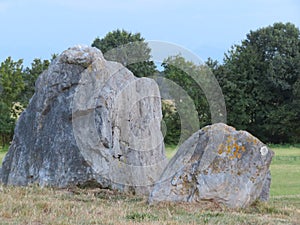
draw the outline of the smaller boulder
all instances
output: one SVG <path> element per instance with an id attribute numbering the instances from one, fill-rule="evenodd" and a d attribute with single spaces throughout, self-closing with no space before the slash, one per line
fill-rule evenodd
<path id="1" fill-rule="evenodd" d="M 274 153 L 269 148 L 256 138 L 246 131 L 236 131 L 235 128 L 219 123 L 204 128 L 198 131 L 182 144 L 175 155 L 170 161 L 163 173 L 159 181 L 155 186 L 149 198 L 149 203 L 165 201 L 194 202 L 194 201 L 207 200 L 226 205 L 227 207 L 234 208 L 244 207 L 248 206 L 257 199 L 268 199 L 271 178 L 269 168 Z"/>

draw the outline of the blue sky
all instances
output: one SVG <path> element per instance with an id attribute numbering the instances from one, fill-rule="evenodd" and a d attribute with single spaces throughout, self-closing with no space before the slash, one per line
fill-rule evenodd
<path id="1" fill-rule="evenodd" d="M 134 32 L 140 32 L 146 40 L 154 40 L 170 42 L 186 48 L 197 54 L 201 59 L 205 60 L 209 57 L 222 61 L 224 53 L 228 51 L 233 44 L 237 44 L 244 39 L 249 31 L 270 25 L 276 22 L 291 22 L 300 27 L 300 1 L 296 0 L 208 0 L 138 0 L 58 0 L 0 0 L 0 22 L 1 26 L 0 47 L 0 62 L 9 56 L 16 60 L 22 58 L 27 66 L 36 58 L 49 59 L 53 53 L 59 53 L 71 46 L 78 44 L 90 45 L 96 37 L 102 37 L 108 32 L 119 28 Z"/>

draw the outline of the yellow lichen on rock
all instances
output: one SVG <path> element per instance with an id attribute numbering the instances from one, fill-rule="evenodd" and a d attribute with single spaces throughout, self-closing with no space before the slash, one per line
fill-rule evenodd
<path id="1" fill-rule="evenodd" d="M 246 150 L 245 146 L 242 145 L 242 143 L 238 143 L 236 137 L 233 137 L 229 135 L 223 143 L 220 144 L 218 148 L 218 154 L 221 155 L 226 152 L 226 156 L 229 157 L 230 160 L 237 158 L 239 159 L 242 158 L 242 155 Z"/>

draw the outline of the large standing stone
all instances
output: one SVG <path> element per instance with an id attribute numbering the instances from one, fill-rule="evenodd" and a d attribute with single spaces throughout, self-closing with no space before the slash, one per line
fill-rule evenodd
<path id="1" fill-rule="evenodd" d="M 150 203 L 165 201 L 189 201 L 208 200 L 224 204 L 229 207 L 246 207 L 262 195 L 262 199 L 266 200 L 269 194 L 270 182 L 269 166 L 274 153 L 265 145 L 246 131 L 237 131 L 232 127 L 219 123 L 204 128 L 195 133 L 181 145 L 178 151 L 164 171 L 160 180 L 155 186 L 153 191 L 149 199 Z"/>
<path id="2" fill-rule="evenodd" d="M 106 61 L 100 51 L 95 48 L 76 46 L 65 51 L 49 66 L 48 70 L 41 74 L 36 83 L 36 91 L 27 108 L 21 115 L 16 126 L 13 141 L 2 165 L 2 180 L 4 184 L 19 185 L 27 185 L 31 183 L 37 183 L 43 186 L 53 186 L 64 187 L 93 181 L 104 187 L 109 187 L 125 191 L 131 191 L 144 194 L 149 193 L 149 189 L 158 179 L 166 164 L 163 139 L 160 129 L 160 123 L 162 118 L 159 88 L 153 80 L 146 78 L 137 78 L 128 70 L 119 63 Z"/>

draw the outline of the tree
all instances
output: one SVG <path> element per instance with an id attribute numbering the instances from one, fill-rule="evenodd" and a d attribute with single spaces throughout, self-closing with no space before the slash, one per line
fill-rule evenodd
<path id="1" fill-rule="evenodd" d="M 12 138 L 13 132 L 14 127 L 18 112 L 14 106 L 18 102 L 18 98 L 20 93 L 24 89 L 22 60 L 14 61 L 9 56 L 5 61 L 1 63 L 0 68 L 0 127 L 0 138 L 1 144 L 6 144 Z"/>
<path id="2" fill-rule="evenodd" d="M 5 61 L 1 63 L 0 68 L 0 81 L 1 91 L 0 95 L 1 97 L 1 101 L 8 105 L 10 107 L 12 106 L 13 102 L 15 102 L 16 101 L 18 97 L 20 92 L 24 89 L 23 74 L 23 67 L 22 65 L 23 61 L 19 59 L 16 63 L 10 58 L 12 57 L 8 57 Z"/>
<path id="3" fill-rule="evenodd" d="M 167 90 L 170 96 L 169 98 L 174 101 L 176 112 L 165 114 L 172 118 L 167 118 L 164 120 L 172 122 L 172 124 L 170 133 L 175 135 L 172 137 L 168 137 L 168 140 L 172 140 L 173 144 L 175 139 L 178 135 L 178 129 L 181 129 L 182 141 L 188 138 L 193 133 L 199 129 L 199 128 L 211 123 L 211 117 L 209 105 L 205 91 L 210 88 L 207 86 L 211 83 L 208 82 L 210 74 L 207 65 L 195 65 L 193 62 L 185 60 L 181 55 L 166 58 L 162 64 L 164 68 L 164 76 L 167 80 L 163 85 L 167 86 Z M 181 121 L 181 123 L 177 121 Z"/>
<path id="4" fill-rule="evenodd" d="M 293 136 L 292 134 L 290 142 L 291 141 L 294 143 L 299 143 L 300 141 L 300 127 L 299 123 L 300 113 L 300 78 L 299 76 L 297 82 L 295 82 L 293 90 L 294 99 L 290 107 L 294 109 L 299 109 L 297 110 L 293 110 L 295 114 L 290 122 L 292 123 L 290 124 L 294 124 L 294 128 L 293 126 L 292 129 L 295 128 L 293 131 Z"/>
<path id="5" fill-rule="evenodd" d="M 242 41 L 240 45 L 233 46 L 229 52 L 225 55 L 224 64 L 214 71 L 220 82 L 225 96 L 229 123 L 241 129 L 246 129 L 253 133 L 266 142 L 271 142 L 276 143 L 281 142 L 300 141 L 300 136 L 295 137 L 295 131 L 300 127 L 299 112 L 300 108 L 297 98 L 297 91 L 300 73 L 300 30 L 290 23 L 275 23 L 274 25 L 259 29 L 255 31 L 250 31 L 246 39 Z"/>
<path id="6" fill-rule="evenodd" d="M 164 136 L 164 143 L 170 145 L 177 145 L 180 139 L 181 131 L 180 117 L 176 108 L 174 101 L 173 101 L 169 99 L 166 99 L 162 100 L 162 110 L 163 118 L 162 129 Z"/>
<path id="7" fill-rule="evenodd" d="M 193 62 L 185 60 L 182 56 L 179 55 L 165 59 L 162 65 L 164 68 L 164 73 L 166 78 L 172 80 L 184 90 L 193 101 L 198 114 L 200 125 L 201 127 L 207 125 L 210 121 L 210 115 L 208 102 L 206 96 L 204 92 L 207 78 L 211 75 L 209 69 L 206 65 L 195 65 Z M 173 96 L 183 97 L 178 95 L 178 93 L 173 93 Z M 176 88 L 173 92 L 177 92 Z"/>
<path id="8" fill-rule="evenodd" d="M 93 41 L 92 46 L 100 49 L 104 56 L 107 60 L 116 61 L 122 63 L 126 67 L 133 72 L 135 76 L 139 77 L 152 76 L 155 71 L 155 64 L 150 59 L 151 57 L 150 52 L 151 50 L 140 33 L 133 34 L 124 30 L 119 30 L 119 29 L 108 33 L 103 39 L 97 38 Z"/>
<path id="9" fill-rule="evenodd" d="M 15 125 L 15 121 L 14 117 L 11 116 L 11 110 L 4 102 L 0 101 L 0 143 L 3 147 L 6 143 L 7 145 L 12 138 L 13 132 L 13 130 Z"/>
<path id="10" fill-rule="evenodd" d="M 20 101 L 25 108 L 28 104 L 30 99 L 33 95 L 35 90 L 35 83 L 38 77 L 43 71 L 47 69 L 50 63 L 50 61 L 48 60 L 42 60 L 37 58 L 33 60 L 33 61 L 31 64 L 31 68 L 27 67 L 24 72 L 23 75 L 24 84 L 24 88 L 20 95 Z M 56 57 L 54 54 L 53 58 Z"/>

